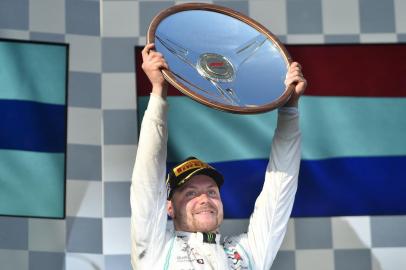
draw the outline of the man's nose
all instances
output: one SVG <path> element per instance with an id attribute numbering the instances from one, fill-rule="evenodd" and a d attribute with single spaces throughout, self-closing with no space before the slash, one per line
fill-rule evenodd
<path id="1" fill-rule="evenodd" d="M 199 203 L 203 204 L 208 202 L 209 200 L 209 196 L 205 193 L 201 193 L 198 197 Z"/>

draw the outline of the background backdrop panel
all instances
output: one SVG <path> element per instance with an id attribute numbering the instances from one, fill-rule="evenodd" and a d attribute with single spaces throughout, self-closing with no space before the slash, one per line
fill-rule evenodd
<path id="1" fill-rule="evenodd" d="M 399 57 L 406 58 L 406 45 L 386 45 L 334 45 L 324 46 L 304 45 L 286 46 L 293 59 L 304 65 L 304 73 L 309 82 L 309 89 L 301 100 L 300 109 L 300 121 L 303 137 L 301 170 L 299 176 L 299 187 L 293 210 L 293 217 L 384 215 L 406 215 L 404 196 L 406 175 L 402 166 L 406 161 L 406 118 L 402 117 L 406 112 L 406 85 L 401 76 L 406 72 L 406 64 L 399 63 L 394 70 L 393 65 Z M 170 86 L 168 101 L 170 105 L 169 115 L 168 168 L 190 156 L 195 156 L 209 162 L 225 175 L 225 183 L 222 192 L 226 218 L 249 218 L 254 206 L 255 200 L 261 190 L 272 137 L 276 126 L 276 111 L 258 115 L 238 115 L 214 110 L 191 100 Z M 144 90 L 149 82 L 141 68 L 141 47 L 136 49 L 137 57 L 137 81 L 139 124 L 149 99 L 149 93 Z M 338 58 L 333 66 L 328 59 Z"/>
<path id="2" fill-rule="evenodd" d="M 65 214 L 65 166 L 67 135 L 67 105 L 66 101 L 67 89 L 68 57 L 68 44 L 34 43 L 12 40 L 0 39 L 0 142 L 0 215 L 6 215 L 63 218 Z"/>

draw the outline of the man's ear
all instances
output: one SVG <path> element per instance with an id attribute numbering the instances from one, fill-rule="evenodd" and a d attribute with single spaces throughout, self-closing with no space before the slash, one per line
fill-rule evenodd
<path id="1" fill-rule="evenodd" d="M 174 211 L 172 203 L 172 201 L 168 200 L 167 203 L 167 212 L 169 216 L 173 219 L 174 217 Z"/>

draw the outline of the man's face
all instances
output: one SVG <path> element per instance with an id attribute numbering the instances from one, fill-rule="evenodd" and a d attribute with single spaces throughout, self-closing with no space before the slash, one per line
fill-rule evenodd
<path id="1" fill-rule="evenodd" d="M 183 186 L 175 191 L 172 198 L 168 203 L 167 209 L 174 222 L 175 229 L 180 231 L 197 232 L 216 232 L 223 220 L 223 207 L 218 187 L 215 181 L 211 177 L 204 175 L 195 175 Z"/>

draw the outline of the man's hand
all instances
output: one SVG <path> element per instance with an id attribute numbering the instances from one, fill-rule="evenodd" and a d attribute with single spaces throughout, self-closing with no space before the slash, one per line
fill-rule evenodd
<path id="1" fill-rule="evenodd" d="M 152 93 L 156 95 L 160 96 L 165 99 L 167 94 L 167 84 L 162 74 L 161 69 L 165 68 L 165 70 L 169 68 L 162 54 L 153 50 L 155 45 L 152 43 L 146 45 L 142 51 L 142 55 L 143 61 L 142 68 L 146 74 L 150 81 L 152 85 Z"/>
<path id="2" fill-rule="evenodd" d="M 293 62 L 290 66 L 287 73 L 285 81 L 285 85 L 288 86 L 292 84 L 296 87 L 295 88 L 290 98 L 286 104 L 283 106 L 288 107 L 298 107 L 298 102 L 300 97 L 304 92 L 306 88 L 307 84 L 307 80 L 303 77 L 301 65 L 297 62 Z"/>

